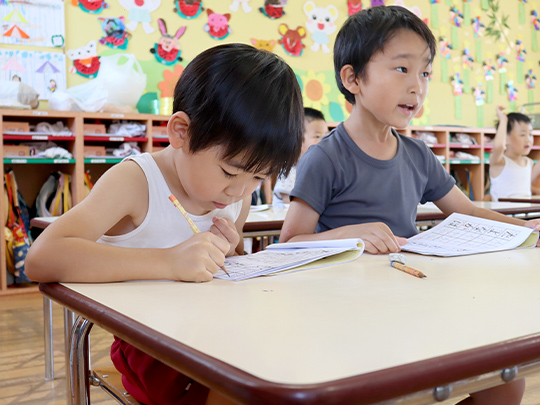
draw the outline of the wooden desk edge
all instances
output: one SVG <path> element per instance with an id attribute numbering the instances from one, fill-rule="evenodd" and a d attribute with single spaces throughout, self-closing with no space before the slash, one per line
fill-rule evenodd
<path id="1" fill-rule="evenodd" d="M 534 196 L 530 198 L 500 198 L 499 201 L 502 202 L 509 202 L 528 203 L 534 204 L 536 203 L 540 203 L 540 196 Z"/>
<path id="2" fill-rule="evenodd" d="M 75 292 L 66 287 L 56 283 L 40 285 L 40 291 L 47 297 L 77 313 L 81 314 L 90 321 L 208 387 L 219 391 L 242 403 L 283 404 L 342 403 L 358 402 L 361 397 L 361 402 L 366 404 L 378 402 L 433 388 L 506 368 L 531 362 L 540 358 L 540 333 L 461 352 L 329 382 L 301 385 L 282 384 L 263 380 L 185 345 Z"/>

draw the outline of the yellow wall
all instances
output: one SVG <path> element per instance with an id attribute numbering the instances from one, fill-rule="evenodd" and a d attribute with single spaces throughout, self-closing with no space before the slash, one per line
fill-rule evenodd
<path id="1" fill-rule="evenodd" d="M 239 42 L 250 43 L 250 38 L 278 40 L 278 26 L 283 22 L 294 28 L 307 22 L 303 10 L 304 0 L 290 0 L 285 8 L 286 14 L 282 19 L 272 20 L 262 15 L 258 10 L 264 0 L 251 0 L 252 13 L 246 13 L 240 8 L 235 13 L 228 9 L 233 0 L 203 0 L 204 6 L 220 13 L 231 13 L 230 25 L 233 31 L 226 39 L 221 41 L 210 38 L 202 29 L 207 20 L 205 12 L 192 20 L 183 19 L 173 11 L 174 5 L 172 0 L 163 1 L 158 10 L 152 13 L 154 33 L 146 35 L 140 24 L 134 32 L 126 52 L 135 54 L 147 75 L 147 91 L 159 93 L 158 83 L 163 80 L 163 71 L 175 69 L 158 63 L 149 51 L 159 39 L 160 35 L 157 25 L 157 17 L 164 18 L 171 34 L 184 24 L 188 28 L 180 40 L 184 67 L 200 51 L 215 45 L 227 42 Z M 516 59 L 515 42 L 521 39 L 527 52 L 527 58 L 523 66 L 524 73 L 531 67 L 536 76 L 540 77 L 540 52 L 532 50 L 531 38 L 534 31 L 530 15 L 532 9 L 540 12 L 539 0 L 529 0 L 524 6 L 525 24 L 519 24 L 519 14 L 520 0 L 499 0 L 500 8 L 496 14 L 498 18 L 508 16 L 507 24 L 512 28 L 505 32 L 510 44 L 485 36 L 482 40 L 483 59 L 490 58 L 494 60 L 498 52 L 504 52 L 509 62 L 506 75 L 508 80 L 513 80 L 518 90 L 518 99 L 513 107 L 517 109 L 528 100 L 528 92 L 525 83 L 517 83 L 518 68 Z M 313 43 L 308 32 L 304 42 L 306 46 L 301 57 L 290 57 L 279 44 L 273 51 L 284 58 L 296 72 L 304 91 L 309 80 L 319 81 L 323 87 L 326 98 L 314 101 L 305 96 L 306 104 L 321 108 L 329 121 L 336 121 L 347 114 L 344 99 L 339 93 L 335 84 L 331 53 L 313 52 L 310 48 Z M 434 63 L 431 85 L 423 116 L 413 122 L 419 125 L 451 124 L 477 127 L 477 109 L 473 95 L 464 93 L 461 97 L 461 119 L 456 118 L 455 101 L 450 82 L 444 83 L 441 78 L 441 59 L 438 55 Z M 93 39 L 98 40 L 103 34 L 96 17 L 116 17 L 129 14 L 119 4 L 117 0 L 110 0 L 108 8 L 98 15 L 86 13 L 66 0 L 66 49 L 78 48 Z M 429 0 L 403 0 L 404 4 L 409 7 L 418 6 L 437 39 L 441 34 L 452 40 L 452 27 L 449 20 L 449 0 L 440 0 L 438 6 L 439 29 L 433 28 L 432 7 Z M 458 27 L 458 42 L 447 61 L 449 76 L 458 72 L 463 76 L 461 56 L 464 47 L 468 47 L 474 56 L 475 40 L 472 25 Z M 499 93 L 499 73 L 495 72 L 493 103 L 483 105 L 483 126 L 492 126 L 495 116 L 495 106 L 499 104 L 510 107 L 507 95 Z M 489 24 L 488 10 L 482 10 L 482 4 L 488 0 L 474 0 L 470 1 L 454 0 L 455 6 L 463 12 L 468 2 L 471 17 L 479 15 L 485 26 Z M 336 24 L 340 27 L 347 16 L 347 0 L 315 0 L 317 6 L 335 5 L 340 13 Z M 481 62 L 475 61 L 470 72 L 470 84 L 481 83 L 483 89 L 487 89 Z M 68 86 L 79 84 L 87 80 L 80 76 L 68 73 Z M 106 55 L 116 52 L 105 46 L 98 44 L 98 55 Z M 363 8 L 370 7 L 370 1 L 363 0 Z M 332 46 L 337 32 L 329 35 Z M 395 4 L 396 0 L 386 0 L 387 5 Z M 540 91 L 535 98 L 540 102 Z M 71 61 L 67 59 L 69 69 Z"/>

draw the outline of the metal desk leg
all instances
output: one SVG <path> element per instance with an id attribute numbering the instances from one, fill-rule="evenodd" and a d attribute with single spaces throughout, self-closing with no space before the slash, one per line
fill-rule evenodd
<path id="1" fill-rule="evenodd" d="M 70 382 L 69 389 L 70 393 L 69 404 L 74 405 L 90 405 L 89 386 L 89 372 L 88 351 L 89 347 L 88 340 L 88 336 L 93 325 L 93 323 L 82 317 L 78 316 L 73 326 L 71 333 L 71 345 L 69 353 L 69 367 L 67 371 L 70 375 Z"/>
<path id="2" fill-rule="evenodd" d="M 45 380 L 49 381 L 54 379 L 54 369 L 53 346 L 53 338 L 52 315 L 52 302 L 48 297 L 43 297 L 43 308 L 44 330 L 45 363 Z"/>
<path id="3" fill-rule="evenodd" d="M 70 389 L 71 385 L 70 366 L 69 358 L 71 338 L 71 330 L 73 326 L 74 322 L 74 313 L 68 309 L 64 307 L 64 346 L 65 364 L 66 376 L 67 398 L 67 404 L 71 404 L 71 398 Z"/>

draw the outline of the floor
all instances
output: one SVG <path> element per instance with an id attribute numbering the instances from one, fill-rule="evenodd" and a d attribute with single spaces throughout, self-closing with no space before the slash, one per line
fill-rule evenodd
<path id="1" fill-rule="evenodd" d="M 55 379 L 51 381 L 44 381 L 43 321 L 42 297 L 38 294 L 0 297 L 0 405 L 66 405 L 65 368 L 63 346 L 63 310 L 57 305 L 53 304 L 53 319 Z M 109 350 L 113 335 L 95 326 L 91 333 L 91 361 L 93 366 L 110 365 Z M 540 372 L 527 378 L 527 390 L 521 405 L 540 405 Z M 113 400 L 98 387 L 90 387 L 92 404 L 111 405 L 118 403 Z M 440 405 L 451 405 L 457 403 L 458 399 L 443 401 Z"/>

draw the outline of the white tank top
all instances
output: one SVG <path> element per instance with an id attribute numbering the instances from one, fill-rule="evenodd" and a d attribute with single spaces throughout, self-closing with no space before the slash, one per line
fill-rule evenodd
<path id="1" fill-rule="evenodd" d="M 135 229 L 123 235 L 113 236 L 103 235 L 97 242 L 115 246 L 134 248 L 168 248 L 179 244 L 193 236 L 193 232 L 186 220 L 169 199 L 171 192 L 158 166 L 152 156 L 148 152 L 137 156 L 132 156 L 125 158 L 134 161 L 141 167 L 147 179 L 149 192 L 149 203 L 147 215 L 141 224 Z M 201 232 L 208 231 L 212 225 L 212 217 L 229 218 L 235 223 L 241 211 L 243 201 L 239 201 L 222 209 L 216 209 L 202 216 L 190 215 Z"/>
<path id="2" fill-rule="evenodd" d="M 501 198 L 522 198 L 531 197 L 531 182 L 533 162 L 530 158 L 526 158 L 527 162 L 526 166 L 522 167 L 518 165 L 515 161 L 503 155 L 505 162 L 504 168 L 498 176 L 494 178 L 490 176 L 491 183 L 490 188 L 490 192 L 493 201 L 497 201 Z"/>

